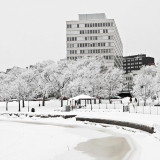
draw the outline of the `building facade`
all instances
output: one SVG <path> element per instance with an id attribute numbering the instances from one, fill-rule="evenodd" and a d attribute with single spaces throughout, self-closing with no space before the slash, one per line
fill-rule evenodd
<path id="1" fill-rule="evenodd" d="M 121 68 L 122 68 L 123 64 L 123 47 L 122 42 L 120 37 L 114 20 L 112 19 L 107 19 L 105 14 L 103 13 L 100 13 L 96 14 L 79 14 L 79 20 L 75 21 L 67 21 L 66 24 L 66 43 L 67 59 L 70 60 L 78 60 L 76 59 L 81 58 L 84 56 L 88 56 L 99 55 L 104 56 L 109 67 L 110 66 L 115 66 Z"/>
<path id="2" fill-rule="evenodd" d="M 146 57 L 146 54 L 137 54 L 139 55 L 135 55 L 123 57 L 123 68 L 125 72 L 123 75 L 124 81 L 125 86 L 124 87 L 120 94 L 118 94 L 122 97 L 129 96 L 131 96 L 131 92 L 133 89 L 133 77 L 136 75 L 143 65 L 152 65 L 156 64 L 154 62 L 154 58 L 152 57 Z"/>
<path id="3" fill-rule="evenodd" d="M 156 64 L 154 62 L 154 58 L 152 57 L 146 57 L 146 54 L 137 54 L 139 55 L 135 55 L 123 57 L 123 68 L 126 74 L 127 73 L 131 73 L 129 72 L 140 70 L 140 68 L 144 65 L 152 65 Z"/>

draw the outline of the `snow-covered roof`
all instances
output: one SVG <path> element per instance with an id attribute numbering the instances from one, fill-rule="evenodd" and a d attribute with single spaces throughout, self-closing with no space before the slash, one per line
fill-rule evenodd
<path id="1" fill-rule="evenodd" d="M 97 98 L 93 97 L 87 95 L 81 94 L 81 95 L 74 97 L 73 97 L 67 100 L 77 100 L 81 99 L 85 100 L 90 99 L 95 99 Z"/>

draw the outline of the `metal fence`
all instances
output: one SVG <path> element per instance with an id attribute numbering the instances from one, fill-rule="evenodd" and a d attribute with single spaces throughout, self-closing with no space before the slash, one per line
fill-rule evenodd
<path id="1" fill-rule="evenodd" d="M 129 106 L 129 112 L 132 113 L 136 113 L 147 114 L 160 115 L 160 106 Z"/>

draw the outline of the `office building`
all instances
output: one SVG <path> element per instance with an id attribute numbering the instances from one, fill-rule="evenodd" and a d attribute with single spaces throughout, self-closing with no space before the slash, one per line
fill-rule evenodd
<path id="1" fill-rule="evenodd" d="M 70 60 L 76 60 L 84 56 L 92 56 L 99 55 L 104 56 L 109 67 L 110 66 L 115 66 L 119 68 L 123 68 L 123 47 L 122 42 L 117 29 L 114 19 L 107 19 L 105 14 L 103 13 L 99 13 L 95 14 L 79 14 L 79 20 L 73 21 L 67 21 L 66 24 L 66 43 L 67 59 Z"/>
<path id="2" fill-rule="evenodd" d="M 131 73 L 129 72 L 140 70 L 140 68 L 144 65 L 152 65 L 156 64 L 154 62 L 154 58 L 152 57 L 146 57 L 146 54 L 140 54 L 136 55 L 128 56 L 123 57 L 123 68 L 126 74 L 127 73 Z"/>
<path id="3" fill-rule="evenodd" d="M 119 96 L 123 97 L 127 96 L 131 96 L 131 92 L 133 88 L 134 82 L 133 83 L 133 78 L 136 74 L 137 76 L 138 71 L 140 70 L 142 66 L 150 65 L 154 65 L 155 64 L 154 62 L 154 58 L 152 57 L 146 57 L 146 54 L 137 54 L 139 55 L 135 55 L 127 56 L 123 57 L 123 68 L 125 72 L 125 74 L 123 74 L 124 82 L 126 85 L 123 89 L 119 95 Z"/>

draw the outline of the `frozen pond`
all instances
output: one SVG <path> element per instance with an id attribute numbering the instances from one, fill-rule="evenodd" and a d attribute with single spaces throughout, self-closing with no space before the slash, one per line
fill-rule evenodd
<path id="1" fill-rule="evenodd" d="M 81 159 L 94 160 L 96 159 L 101 160 L 105 159 L 112 160 L 120 160 L 130 151 L 130 147 L 127 141 L 124 137 L 120 136 L 115 136 L 110 133 L 108 133 L 103 129 L 95 129 L 91 127 L 78 127 L 75 125 L 62 127 L 64 126 L 44 125 L 42 124 L 22 123 L 6 121 L 0 121 L 0 143 L 1 141 L 0 150 L 0 159 L 3 160 L 37 160 L 66 160 L 66 158 L 70 160 L 77 160 Z"/>

